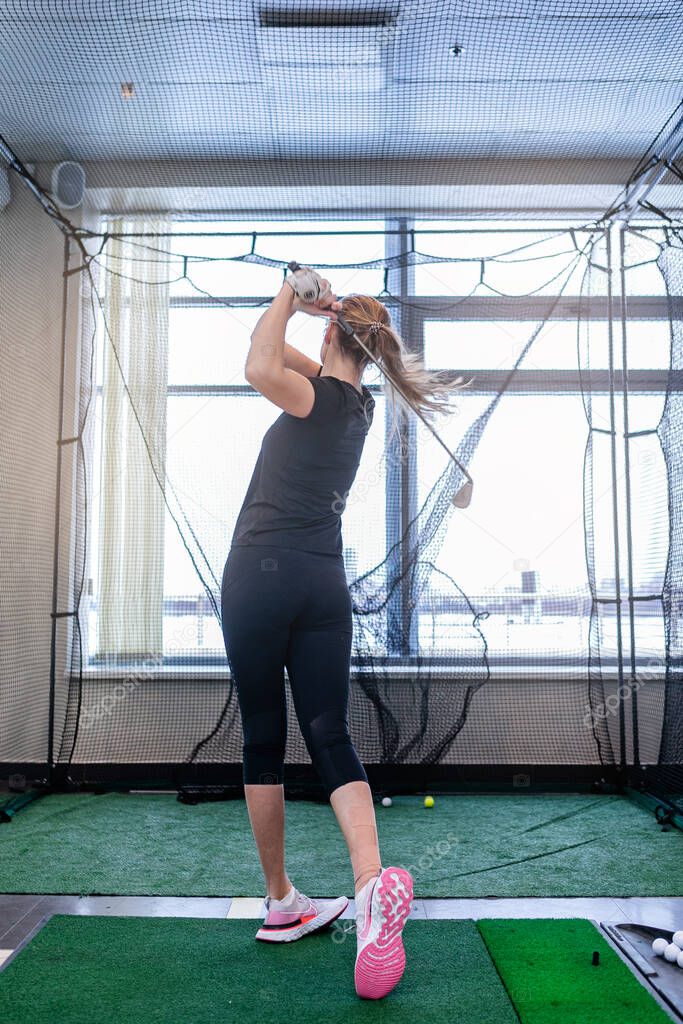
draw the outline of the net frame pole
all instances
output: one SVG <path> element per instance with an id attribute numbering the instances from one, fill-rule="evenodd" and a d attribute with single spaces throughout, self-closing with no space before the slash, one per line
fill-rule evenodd
<path id="1" fill-rule="evenodd" d="M 610 412 L 612 445 L 613 501 L 616 496 L 616 439 L 613 412 L 613 262 L 611 256 L 611 228 L 618 229 L 620 289 L 619 316 L 622 338 L 622 387 L 626 536 L 626 562 L 631 653 L 628 690 L 631 701 L 632 747 L 634 766 L 640 766 L 638 709 L 635 660 L 635 626 L 633 580 L 633 553 L 632 540 L 629 419 L 628 413 L 629 393 L 627 353 L 627 322 L 626 299 L 625 234 L 632 216 L 641 208 L 667 217 L 650 202 L 648 197 L 670 170 L 679 175 L 674 163 L 683 147 L 683 102 L 680 102 L 667 124 L 678 114 L 672 127 L 660 141 L 659 135 L 643 157 L 626 184 L 623 201 L 605 213 L 603 219 L 608 221 L 607 240 L 610 382 Z M 625 733 L 625 711 L 623 699 L 623 651 L 622 645 L 618 521 L 616 506 L 614 510 L 615 533 L 618 669 L 620 691 L 619 716 L 621 755 L 621 767 L 626 768 Z"/>
<path id="2" fill-rule="evenodd" d="M 602 217 L 613 221 L 620 221 L 627 225 L 638 208 L 645 208 L 660 213 L 647 199 L 653 190 L 672 169 L 670 165 L 675 161 L 683 146 L 683 101 L 677 107 L 669 119 L 669 122 L 678 111 L 680 116 L 658 146 L 656 138 L 625 185 L 623 201 L 612 208 Z M 660 134 L 664 131 L 665 125 Z"/>
<path id="3" fill-rule="evenodd" d="M 407 649 L 406 653 L 411 656 L 419 653 L 417 618 L 413 611 L 414 583 L 414 564 L 411 554 L 416 528 L 414 521 L 418 511 L 418 460 L 417 427 L 414 419 L 403 412 L 402 416 L 406 439 L 406 461 L 402 463 L 401 504 L 401 535 L 403 539 L 401 547 L 402 570 L 401 609 L 404 636 Z M 423 337 L 416 334 L 416 322 L 411 303 L 400 307 L 402 337 L 406 339 L 407 351 L 423 356 Z M 400 268 L 401 298 L 404 304 L 415 292 L 414 282 L 415 272 L 414 266 L 407 262 Z M 409 224 L 405 218 L 399 223 L 403 230 L 400 242 L 402 251 L 408 253 L 412 247 L 409 236 Z"/>
<path id="4" fill-rule="evenodd" d="M 48 725 L 47 776 L 47 786 L 53 785 L 55 763 L 54 756 L 54 725 L 55 719 L 57 622 L 60 615 L 58 610 L 60 561 L 59 556 L 61 516 L 62 464 L 62 454 L 64 443 L 64 413 L 67 331 L 67 317 L 69 294 L 70 239 L 65 234 L 63 250 L 63 272 L 60 373 L 58 409 L 54 531 L 53 548 L 53 565 L 50 658 Z M 71 653 L 67 652 L 67 664 Z"/>
<path id="5" fill-rule="evenodd" d="M 399 654 L 409 656 L 417 649 L 417 633 L 416 622 L 410 607 L 412 596 L 412 582 L 410 548 L 412 538 L 407 531 L 417 512 L 417 481 L 416 426 L 400 407 L 396 412 L 398 421 L 397 434 L 390 442 L 386 482 L 386 509 L 392 508 L 390 500 L 392 489 L 398 494 L 398 522 L 392 522 L 386 514 L 387 542 L 388 550 L 396 545 L 395 558 L 400 561 L 401 584 L 390 598 L 387 612 L 399 626 L 401 641 Z M 421 354 L 422 344 L 415 344 L 414 321 L 410 308 L 400 304 L 396 313 L 397 328 L 409 351 Z M 404 255 L 410 251 L 410 228 L 407 217 L 398 218 L 396 227 L 386 246 L 387 256 Z M 414 269 L 405 263 L 393 270 L 401 302 L 405 301 L 413 292 Z M 385 413 L 387 426 L 391 429 L 391 411 L 387 402 Z"/>
<path id="6" fill-rule="evenodd" d="M 619 764 L 623 770 L 626 766 L 626 750 L 625 707 L 622 699 L 624 674 L 622 622 L 621 615 L 621 563 L 619 533 L 619 516 L 616 433 L 616 407 L 614 353 L 614 324 L 616 317 L 613 281 L 614 269 L 614 258 L 612 248 L 612 233 L 609 227 L 605 233 L 608 304 L 608 374 L 610 429 L 610 450 L 612 489 L 612 513 L 613 525 L 615 601 L 616 618 L 617 677 L 619 700 L 619 745 L 620 749 Z"/>
<path id="7" fill-rule="evenodd" d="M 619 243 L 620 301 L 620 314 L 622 338 L 622 389 L 624 461 L 625 508 L 626 558 L 630 651 L 628 686 L 631 705 L 631 716 L 633 763 L 637 768 L 640 764 L 636 661 L 635 608 L 633 568 L 632 496 L 630 470 L 630 442 L 628 360 L 626 250 L 626 239 L 627 223 L 621 222 L 616 225 Z"/>

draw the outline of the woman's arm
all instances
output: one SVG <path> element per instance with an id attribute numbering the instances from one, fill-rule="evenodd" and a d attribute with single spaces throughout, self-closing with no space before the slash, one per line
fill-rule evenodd
<path id="1" fill-rule="evenodd" d="M 293 370 L 306 377 L 317 376 L 321 368 L 320 362 L 308 357 L 303 353 L 292 346 L 285 342 L 284 349 L 284 359 L 285 367 Z"/>
<path id="2" fill-rule="evenodd" d="M 279 407 L 295 416 L 304 417 L 310 413 L 314 400 L 313 386 L 306 376 L 287 366 L 285 360 L 285 328 L 293 312 L 300 310 L 313 314 L 336 319 L 335 309 L 340 309 L 341 305 L 331 293 L 327 298 L 323 307 L 302 303 L 287 284 L 283 283 L 282 288 L 257 323 L 251 336 L 251 344 L 246 363 L 245 372 L 246 379 L 253 387 Z M 315 363 L 316 373 L 319 364 Z"/>

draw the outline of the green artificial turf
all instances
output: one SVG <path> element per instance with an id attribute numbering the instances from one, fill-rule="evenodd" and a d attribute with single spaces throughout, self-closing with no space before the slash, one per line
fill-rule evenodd
<path id="1" fill-rule="evenodd" d="M 376 807 L 383 863 L 405 865 L 414 875 L 416 897 L 557 896 L 675 896 L 683 894 L 683 834 L 674 829 L 663 833 L 650 812 L 621 796 L 529 795 L 437 796 L 434 808 L 427 810 L 418 796 L 395 797 L 392 808 Z M 263 881 L 243 800 L 193 805 L 180 804 L 173 795 L 111 793 L 52 795 L 33 803 L 0 828 L 0 892 L 201 896 L 255 896 L 263 893 Z M 292 882 L 312 896 L 353 895 L 353 880 L 343 839 L 330 805 L 291 800 L 287 805 L 287 864 Z"/>
<path id="2" fill-rule="evenodd" d="M 479 920 L 478 926 L 518 1014 L 521 1024 L 670 1024 L 670 1019 L 591 923 L 585 920 L 497 920 Z M 599 966 L 592 965 L 592 953 L 599 951 Z"/>
<path id="3" fill-rule="evenodd" d="M 70 917 L 55 915 L 0 976 L 0 1020 L 5 1024 L 207 1024 L 233 1022 L 304 1022 L 390 1021 L 394 1024 L 455 1021 L 459 1024 L 518 1024 L 516 1015 L 473 921 L 409 921 L 403 933 L 408 965 L 399 985 L 382 1001 L 364 1001 L 356 997 L 353 976 L 356 947 L 355 932 L 342 930 L 354 922 L 340 922 L 331 929 L 295 943 L 268 945 L 254 941 L 256 922 L 161 918 Z"/>

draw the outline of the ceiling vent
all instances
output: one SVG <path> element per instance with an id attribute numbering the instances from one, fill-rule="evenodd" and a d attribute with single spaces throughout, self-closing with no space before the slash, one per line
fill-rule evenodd
<path id="1" fill-rule="evenodd" d="M 289 3 L 280 5 L 276 4 L 264 4 L 259 9 L 260 26 L 264 28 L 289 29 L 372 28 L 386 28 L 394 24 L 398 16 L 398 3 L 374 4 L 365 8 L 361 5 L 318 4 L 301 7 L 294 7 Z"/>

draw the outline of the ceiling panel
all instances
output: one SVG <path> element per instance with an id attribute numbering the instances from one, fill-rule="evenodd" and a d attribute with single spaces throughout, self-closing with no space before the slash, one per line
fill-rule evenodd
<path id="1" fill-rule="evenodd" d="M 327 99 L 312 91 L 306 101 L 306 119 L 284 92 L 243 91 L 236 86 L 212 87 L 210 97 L 206 90 L 148 85 L 140 88 L 134 108 L 122 102 L 113 85 L 91 86 L 74 91 L 50 86 L 18 99 L 3 121 L 2 133 L 26 160 L 53 160 L 71 158 L 98 160 L 247 157 L 300 154 L 304 158 L 381 157 L 428 159 L 463 156 L 549 157 L 626 156 L 638 158 L 677 103 L 682 85 L 662 87 L 644 84 L 625 90 L 604 86 L 599 90 L 584 83 L 547 89 L 464 86 L 446 107 L 434 107 L 427 86 L 414 87 L 410 95 L 384 96 L 383 106 L 358 109 L 350 102 L 339 102 L 331 116 Z"/>
<path id="2" fill-rule="evenodd" d="M 401 20 L 392 49 L 392 77 L 397 81 L 427 81 L 455 84 L 465 81 L 502 80 L 511 82 L 535 79 L 545 81 L 647 80 L 666 79 L 682 71 L 683 18 L 680 13 L 677 18 L 634 19 L 602 17 L 596 20 L 573 18 L 500 18 L 491 20 L 453 15 L 442 22 L 446 29 L 435 33 L 432 21 L 418 17 L 410 21 Z M 462 52 L 458 57 L 449 52 L 452 45 L 462 46 Z"/>
<path id="3" fill-rule="evenodd" d="M 73 22 L 58 20 L 53 23 L 4 21 L 0 14 L 2 61 L 0 65 L 0 81 L 10 83 L 58 81 L 76 86 L 82 83 L 185 83 L 223 84 L 232 82 L 253 83 L 259 80 L 260 68 L 256 52 L 256 27 L 252 20 L 234 21 L 209 20 L 201 21 L 156 20 L 121 16 L 116 21 L 84 20 Z"/>
<path id="4" fill-rule="evenodd" d="M 0 131 L 24 160 L 125 160 L 204 158 L 400 159 L 487 158 L 500 160 L 516 158 L 638 158 L 683 97 L 683 4 L 571 0 L 374 0 L 266 0 L 270 18 L 263 19 L 264 0 L 139 0 L 125 4 L 105 0 L 4 0 L 0 12 L 0 83 L 5 103 L 0 111 Z M 272 28 L 276 7 L 288 18 L 306 11 L 308 20 L 327 12 L 338 19 L 350 9 L 367 21 L 368 12 L 384 12 L 378 25 Z M 121 98 L 121 82 L 134 82 L 134 98 Z M 447 51 L 454 42 L 464 47 L 457 59 Z"/>
<path id="5" fill-rule="evenodd" d="M 315 95 L 322 98 L 334 92 L 335 99 L 346 96 L 350 104 L 358 94 L 375 93 L 384 88 L 386 79 L 386 47 L 382 41 L 381 29 L 343 28 L 300 28 L 294 29 L 258 28 L 258 52 L 264 85 L 282 92 L 286 105 L 306 103 Z"/>

